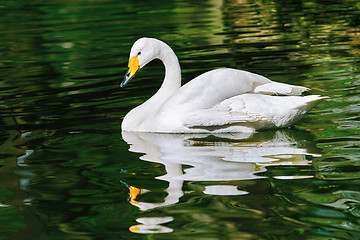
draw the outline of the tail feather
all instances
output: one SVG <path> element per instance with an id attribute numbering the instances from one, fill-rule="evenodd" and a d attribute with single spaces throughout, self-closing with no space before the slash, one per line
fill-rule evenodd
<path id="1" fill-rule="evenodd" d="M 305 104 L 299 107 L 302 108 L 304 110 L 308 111 L 315 107 L 317 105 L 322 101 L 329 98 L 330 97 L 325 96 L 315 95 L 311 95 L 307 96 L 304 96 L 304 102 Z"/>

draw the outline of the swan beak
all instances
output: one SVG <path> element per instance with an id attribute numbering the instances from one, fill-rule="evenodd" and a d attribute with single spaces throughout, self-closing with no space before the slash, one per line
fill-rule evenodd
<path id="1" fill-rule="evenodd" d="M 139 56 L 134 56 L 136 57 L 132 57 L 129 61 L 128 67 L 129 69 L 126 74 L 120 86 L 123 87 L 132 79 L 135 74 L 140 68 L 138 57 Z"/>

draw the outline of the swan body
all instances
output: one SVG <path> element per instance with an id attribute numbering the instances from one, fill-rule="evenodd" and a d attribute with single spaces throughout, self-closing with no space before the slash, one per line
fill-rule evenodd
<path id="1" fill-rule="evenodd" d="M 195 78 L 181 87 L 181 70 L 177 57 L 171 48 L 160 40 L 149 38 L 141 38 L 134 43 L 130 52 L 129 69 L 120 87 L 127 84 L 138 70 L 157 57 L 165 64 L 165 78 L 159 90 L 148 100 L 128 113 L 122 121 L 122 131 L 143 132 L 182 133 L 208 133 L 231 132 L 253 132 L 259 129 L 280 128 L 289 126 L 297 121 L 324 98 L 318 95 L 300 96 L 307 88 L 272 81 L 266 77 L 245 71 L 227 68 L 223 68 L 209 71 Z"/>

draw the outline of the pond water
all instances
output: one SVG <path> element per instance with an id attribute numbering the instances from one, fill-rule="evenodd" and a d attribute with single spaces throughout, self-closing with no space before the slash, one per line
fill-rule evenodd
<path id="1" fill-rule="evenodd" d="M 358 1 L 290 0 L 206 0 L 169 0 L 149 1 L 111 0 L 45 1 L 5 0 L 0 3 L 0 118 L 0 239 L 360 239 L 360 56 L 360 5 Z M 173 48 L 181 62 L 183 83 L 208 70 L 221 67 L 233 67 L 257 73 L 276 81 L 310 87 L 310 93 L 329 97 L 292 128 L 247 134 L 208 136 L 202 135 L 122 134 L 120 124 L 126 113 L 156 92 L 164 75 L 163 65 L 157 60 L 141 70 L 126 88 L 120 89 L 119 85 L 127 69 L 129 50 L 134 41 L 143 36 L 160 38 Z"/>

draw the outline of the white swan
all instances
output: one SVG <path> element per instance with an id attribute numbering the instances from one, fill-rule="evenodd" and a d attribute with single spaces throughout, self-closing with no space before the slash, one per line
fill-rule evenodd
<path id="1" fill-rule="evenodd" d="M 159 90 L 148 100 L 128 113 L 122 121 L 122 131 L 145 132 L 180 133 L 223 132 L 253 132 L 258 129 L 279 128 L 289 126 L 301 118 L 321 100 L 325 98 L 317 95 L 297 96 L 308 89 L 304 87 L 285 84 L 272 81 L 265 77 L 252 73 L 235 69 L 223 68 L 210 71 L 199 76 L 181 87 L 181 70 L 177 57 L 171 48 L 162 41 L 151 38 L 141 38 L 134 43 L 130 51 L 129 70 L 120 86 L 123 87 L 131 80 L 137 71 L 155 58 L 160 59 L 165 66 L 165 77 Z"/>

